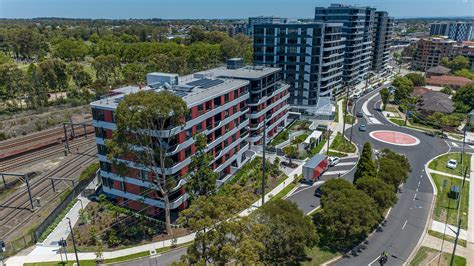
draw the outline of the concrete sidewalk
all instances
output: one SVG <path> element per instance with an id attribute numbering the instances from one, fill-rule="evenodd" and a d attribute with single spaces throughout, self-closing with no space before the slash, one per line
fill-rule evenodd
<path id="1" fill-rule="evenodd" d="M 471 243 L 474 243 L 474 182 L 469 182 L 469 201 L 468 222 L 468 241 L 471 245 L 471 250 L 474 254 L 474 245 Z M 474 177 L 474 156 L 471 156 L 470 167 L 470 177 Z M 469 243 L 468 246 L 469 248 Z"/>
<path id="2" fill-rule="evenodd" d="M 435 221 L 433 220 L 431 228 L 431 230 L 438 232 L 443 234 L 445 232 L 447 236 L 456 237 L 456 233 L 458 229 L 456 226 L 447 224 L 437 221 Z M 465 240 L 467 240 L 468 236 L 468 231 L 461 228 L 459 238 Z"/>

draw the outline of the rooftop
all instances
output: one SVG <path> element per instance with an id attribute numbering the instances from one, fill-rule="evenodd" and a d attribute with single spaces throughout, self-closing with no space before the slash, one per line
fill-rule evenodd
<path id="1" fill-rule="evenodd" d="M 197 72 L 191 76 L 198 77 L 218 77 L 225 78 L 248 79 L 260 79 L 268 75 L 279 72 L 280 68 L 267 67 L 259 66 L 245 66 L 240 68 L 234 69 L 229 69 L 225 67 L 220 67 L 204 71 Z"/>
<path id="2" fill-rule="evenodd" d="M 452 69 L 439 65 L 438 66 L 430 68 L 427 70 L 426 71 L 427 73 L 442 74 L 448 74 L 451 70 Z"/>
<path id="3" fill-rule="evenodd" d="M 419 104 L 418 105 L 418 109 L 430 112 L 435 112 L 452 113 L 455 109 L 453 101 L 450 99 L 449 95 L 448 95 L 444 93 L 435 91 L 430 91 L 432 92 L 428 92 L 421 96 L 421 100 Z"/>
<path id="4" fill-rule="evenodd" d="M 172 85 L 165 83 L 154 83 L 143 87 L 135 86 L 128 86 L 112 90 L 110 94 L 99 100 L 92 102 L 91 105 L 100 107 L 104 109 L 115 109 L 123 98 L 126 95 L 140 91 L 144 91 L 153 90 L 157 92 L 168 90 L 181 97 L 190 107 L 212 98 L 218 94 L 223 94 L 228 91 L 247 85 L 249 82 L 244 80 L 223 78 L 195 78 L 191 76 L 186 76 L 184 77 L 180 77 L 178 85 Z M 173 76 L 173 74 L 159 73 L 152 73 L 155 74 L 163 74 L 163 76 Z"/>
<path id="5" fill-rule="evenodd" d="M 445 85 L 464 86 L 468 84 L 474 82 L 468 78 L 455 76 L 441 75 L 443 76 L 433 76 L 429 78 L 425 79 L 427 84 L 438 86 L 436 85 L 441 85 L 441 86 Z"/>

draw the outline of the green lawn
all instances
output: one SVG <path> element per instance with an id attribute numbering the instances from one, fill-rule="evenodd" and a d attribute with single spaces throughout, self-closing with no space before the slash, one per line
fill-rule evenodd
<path id="1" fill-rule="evenodd" d="M 393 118 L 389 118 L 391 122 L 392 122 L 400 126 L 404 126 L 404 120 L 402 119 Z"/>
<path id="2" fill-rule="evenodd" d="M 341 133 L 337 133 L 337 134 L 333 142 L 331 143 L 330 148 L 332 150 L 348 153 L 354 153 L 356 150 L 355 146 L 351 143 L 346 138 L 345 139 Z"/>
<path id="3" fill-rule="evenodd" d="M 272 197 L 271 200 L 278 199 L 280 199 L 287 195 L 288 193 L 298 185 L 300 180 L 301 180 L 302 176 L 303 175 L 300 175 L 292 182 L 281 191 L 277 194 Z"/>
<path id="4" fill-rule="evenodd" d="M 439 251 L 428 247 L 422 246 L 418 251 L 417 253 L 409 265 L 415 266 L 418 265 L 427 265 L 427 263 L 431 260 L 436 257 L 437 254 L 439 254 Z M 458 266 L 462 266 L 467 265 L 466 259 L 464 257 L 456 256 L 455 256 L 453 265 Z M 443 252 L 441 261 L 441 265 L 448 265 L 450 261 L 451 257 L 451 255 L 452 254 Z"/>
<path id="5" fill-rule="evenodd" d="M 326 154 L 329 156 L 334 156 L 342 158 L 349 156 L 345 153 L 338 152 L 332 151 L 328 151 L 330 152 Z"/>
<path id="6" fill-rule="evenodd" d="M 273 140 L 272 140 L 270 144 L 271 146 L 275 146 L 289 139 L 289 134 L 288 130 L 283 130 L 278 134 L 277 134 Z"/>
<path id="7" fill-rule="evenodd" d="M 288 129 L 288 130 L 293 131 L 307 130 L 311 124 L 311 122 L 310 121 L 302 120 L 298 120 L 294 122 L 293 122 Z"/>
<path id="8" fill-rule="evenodd" d="M 455 185 L 461 187 L 462 180 L 436 174 L 431 174 L 432 177 L 437 187 L 438 193 L 437 193 L 433 219 L 442 222 L 446 222 L 446 217 L 449 224 L 456 226 L 457 210 L 457 201 L 448 197 L 448 193 L 450 190 L 451 186 Z M 469 184 L 467 181 L 462 192 L 461 209 L 460 216 L 462 219 L 461 224 L 461 228 L 467 229 L 468 219 L 467 215 L 469 202 L 468 203 L 469 191 Z M 443 186 L 444 180 L 447 180 L 446 188 L 443 191 Z"/>
<path id="9" fill-rule="evenodd" d="M 339 253 L 323 248 L 318 247 L 314 247 L 310 249 L 306 249 L 306 253 L 308 257 L 311 260 L 303 262 L 302 261 L 301 265 L 320 265 L 325 262 L 326 262 L 340 255 Z"/>
<path id="10" fill-rule="evenodd" d="M 348 124 L 354 124 L 356 120 L 355 116 L 354 116 L 347 114 L 345 118 L 345 122 Z"/>
<path id="11" fill-rule="evenodd" d="M 438 231 L 429 230 L 428 233 L 430 235 L 440 239 L 443 239 L 443 233 L 437 232 Z M 445 235 L 444 238 L 445 241 L 449 242 L 454 243 L 455 239 L 456 238 L 451 236 Z M 458 243 L 460 246 L 467 247 L 467 241 L 463 239 L 458 239 Z M 447 230 L 449 230 L 448 228 Z"/>
<path id="12" fill-rule="evenodd" d="M 390 112 L 397 113 L 397 108 L 394 106 L 387 106 L 385 109 L 385 111 Z"/>
<path id="13" fill-rule="evenodd" d="M 327 139 L 326 135 L 325 135 L 318 145 L 313 148 L 308 154 L 308 157 L 311 157 L 319 153 L 324 146 L 325 144 L 326 146 Z"/>
<path id="14" fill-rule="evenodd" d="M 339 116 L 339 109 L 338 105 L 336 105 L 335 114 L 334 122 L 337 122 L 335 123 L 339 122 L 339 118 L 338 120 Z"/>
<path id="15" fill-rule="evenodd" d="M 429 164 L 429 168 L 433 170 L 444 172 L 450 174 L 461 176 L 463 176 L 461 169 L 461 153 L 450 153 L 443 155 L 434 160 Z M 450 159 L 454 159 L 457 160 L 458 164 L 455 170 L 447 168 L 447 163 Z M 464 155 L 464 167 L 468 166 L 468 172 L 467 172 L 469 175 L 470 167 L 470 163 L 471 155 L 466 153 Z"/>

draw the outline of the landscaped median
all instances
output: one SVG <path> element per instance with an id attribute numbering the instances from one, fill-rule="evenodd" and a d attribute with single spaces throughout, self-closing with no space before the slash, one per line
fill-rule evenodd
<path id="1" fill-rule="evenodd" d="M 336 135 L 336 136 L 330 146 L 330 151 L 338 152 L 343 153 L 354 153 L 356 152 L 356 148 L 354 144 L 352 143 L 347 139 L 339 132 Z"/>

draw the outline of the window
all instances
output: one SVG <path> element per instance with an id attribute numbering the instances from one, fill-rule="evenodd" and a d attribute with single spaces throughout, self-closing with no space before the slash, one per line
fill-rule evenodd
<path id="1" fill-rule="evenodd" d="M 104 116 L 104 110 L 100 109 L 94 108 L 92 110 L 92 115 L 94 120 L 103 121 L 104 121 L 105 117 Z"/>
<path id="2" fill-rule="evenodd" d="M 106 155 L 107 151 L 106 150 L 106 146 L 101 144 L 97 144 L 98 152 L 100 155 Z"/>
<path id="3" fill-rule="evenodd" d="M 139 172 L 139 176 L 141 180 L 147 180 L 148 178 L 148 172 L 146 170 L 142 169 L 140 169 Z"/>

